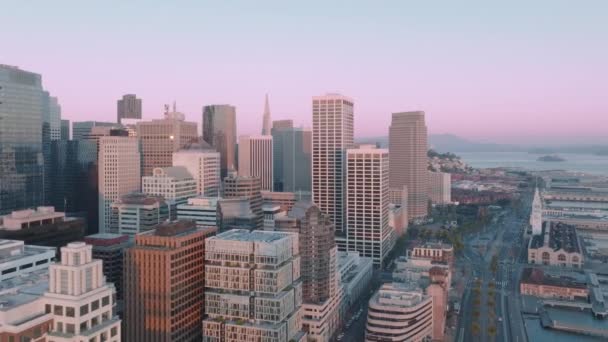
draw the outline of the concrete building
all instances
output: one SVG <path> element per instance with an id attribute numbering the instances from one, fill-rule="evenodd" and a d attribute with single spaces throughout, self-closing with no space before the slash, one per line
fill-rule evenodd
<path id="1" fill-rule="evenodd" d="M 408 216 L 410 220 L 426 217 L 428 208 L 428 184 L 427 129 L 425 122 L 425 113 L 421 111 L 411 112 L 393 113 L 391 124 L 389 128 L 390 172 L 389 180 L 391 189 L 401 189 L 407 185 L 408 197 Z"/>
<path id="2" fill-rule="evenodd" d="M 263 226 L 263 215 L 262 206 L 261 183 L 259 178 L 238 175 L 231 173 L 224 180 L 224 190 L 223 199 L 230 199 L 241 198 L 249 200 L 250 210 L 255 218 L 255 228 L 260 230 Z"/>
<path id="3" fill-rule="evenodd" d="M 140 233 L 151 230 L 159 224 L 169 220 L 170 214 L 170 210 L 169 205 L 162 196 L 149 195 L 140 193 L 130 193 L 113 202 L 111 206 L 112 213 L 108 232 L 116 234 L 133 236 Z"/>
<path id="4" fill-rule="evenodd" d="M 196 197 L 188 199 L 186 204 L 181 204 L 177 206 L 177 216 L 178 220 L 183 220 L 194 221 L 198 228 L 214 227 L 219 231 L 222 226 L 222 217 L 219 203 L 220 199 L 216 197 Z"/>
<path id="5" fill-rule="evenodd" d="M 532 229 L 532 235 L 538 235 L 542 234 L 542 215 L 543 213 L 542 200 L 541 200 L 538 188 L 536 188 L 532 204 L 532 208 L 530 218 L 530 225 Z"/>
<path id="6" fill-rule="evenodd" d="M 242 136 L 239 138 L 238 153 L 239 176 L 254 177 L 261 179 L 261 190 L 272 191 L 273 187 L 273 138 L 268 134 L 263 136 Z"/>
<path id="7" fill-rule="evenodd" d="M 99 232 L 108 232 L 111 215 L 112 215 L 111 204 L 122 196 L 133 192 L 140 191 L 141 183 L 141 171 L 139 143 L 136 138 L 121 136 L 102 136 L 99 141 L 98 177 L 99 191 L 99 197 L 98 201 L 99 211 Z"/>
<path id="8" fill-rule="evenodd" d="M 584 259 L 580 244 L 575 227 L 557 222 L 547 221 L 543 223 L 543 227 L 540 235 L 535 235 L 530 239 L 528 247 L 528 263 L 576 268 L 583 268 Z"/>
<path id="9" fill-rule="evenodd" d="M 201 341 L 203 331 L 201 323 L 204 307 L 205 266 L 203 262 L 205 255 L 205 239 L 215 234 L 215 228 L 197 229 L 194 223 L 186 221 L 178 221 L 159 225 L 153 230 L 135 236 L 135 245 L 127 249 L 125 255 L 124 283 L 125 289 L 125 340 L 130 341 L 155 341 L 160 342 L 183 341 Z"/>
<path id="10" fill-rule="evenodd" d="M 451 174 L 444 172 L 429 172 L 429 196 L 432 203 L 439 205 L 443 205 L 451 203 Z"/>
<path id="11" fill-rule="evenodd" d="M 62 246 L 74 241 L 81 240 L 85 234 L 86 228 L 86 224 L 84 220 L 79 218 L 65 217 L 65 213 L 61 212 L 56 212 L 53 207 L 39 207 L 35 209 L 27 209 L 13 212 L 7 215 L 0 217 L 0 239 L 20 240 L 29 245 L 36 245 L 56 247 Z"/>
<path id="12" fill-rule="evenodd" d="M 142 193 L 152 195 L 162 196 L 169 206 L 170 212 L 170 219 L 174 221 L 177 217 L 177 205 L 186 203 L 189 198 L 196 197 L 197 193 L 197 183 L 185 167 L 173 166 L 175 167 L 154 168 L 151 176 L 142 177 Z"/>
<path id="13" fill-rule="evenodd" d="M 248 198 L 240 197 L 234 198 L 223 198 L 219 199 L 220 223 L 220 230 L 223 231 L 234 229 L 244 229 L 248 230 L 263 229 L 264 214 L 261 208 L 262 216 L 262 226 L 260 226 L 260 215 L 253 212 L 252 209 L 251 202 Z"/>
<path id="14" fill-rule="evenodd" d="M 583 275 L 578 275 L 573 273 L 569 273 L 545 271 L 539 268 L 524 268 L 520 284 L 520 292 L 524 295 L 528 295 L 548 299 L 570 300 L 572 301 L 577 300 L 587 302 L 589 297 L 589 290 L 586 283 L 586 277 Z"/>
<path id="15" fill-rule="evenodd" d="M 418 286 L 404 283 L 395 283 L 391 284 L 385 284 L 370 298 L 365 337 L 365 342 L 388 341 L 404 341 L 421 342 L 431 340 L 433 333 L 433 297 L 425 294 Z"/>
<path id="16" fill-rule="evenodd" d="M 220 153 L 210 149 L 189 148 L 183 149 L 173 153 L 172 162 L 173 166 L 180 166 L 185 167 L 196 181 L 196 186 L 197 194 L 207 197 L 218 197 L 220 193 L 221 180 L 220 177 L 220 163 L 221 165 Z"/>
<path id="17" fill-rule="evenodd" d="M 290 192 L 279 192 L 261 191 L 263 201 L 264 205 L 277 205 L 281 207 L 281 210 L 286 212 L 290 210 L 297 201 L 304 200 L 311 200 L 310 194 L 304 194 L 300 192 L 296 193 Z"/>
<path id="18" fill-rule="evenodd" d="M 262 208 L 263 210 L 264 217 L 263 230 L 275 231 L 275 222 L 280 219 L 287 216 L 287 212 L 282 210 L 280 206 L 276 205 L 268 205 L 264 204 Z"/>
<path id="19" fill-rule="evenodd" d="M 361 257 L 358 252 L 338 252 L 337 255 L 338 270 L 343 294 L 343 302 L 341 306 L 346 310 L 350 310 L 364 295 L 368 294 L 373 274 L 373 262 L 371 258 Z"/>
<path id="20" fill-rule="evenodd" d="M 366 257 L 371 257 L 376 265 L 381 265 L 387 254 L 392 250 L 396 239 L 395 232 L 389 225 L 389 154 L 387 149 L 378 149 L 370 145 L 364 145 L 356 149 L 348 149 L 346 153 L 346 179 L 345 183 L 346 191 L 346 246 L 340 250 L 356 251 Z"/>
<path id="21" fill-rule="evenodd" d="M 311 172 L 312 168 L 312 131 L 309 129 L 294 127 L 291 120 L 283 120 L 279 121 L 274 121 L 271 132 L 273 139 L 273 167 L 274 191 L 281 192 L 293 192 L 302 193 L 310 196 L 311 192 L 312 180 Z"/>
<path id="22" fill-rule="evenodd" d="M 49 270 L 50 278 L 48 291 L 44 293 L 43 298 L 46 313 L 53 313 L 53 327 L 46 340 L 60 342 L 87 341 L 102 341 L 117 342 L 121 341 L 121 321 L 115 313 L 115 297 L 116 291 L 112 283 L 107 283 L 103 274 L 102 261 L 92 259 L 92 247 L 82 242 L 75 242 L 61 248 L 61 262 L 50 265 Z"/>
<path id="23" fill-rule="evenodd" d="M 137 122 L 137 136 L 141 143 L 142 171 L 142 176 L 148 176 L 152 174 L 152 170 L 157 167 L 167 167 L 172 166 L 172 159 L 173 153 L 179 150 L 198 137 L 198 128 L 196 122 L 187 122 L 183 113 L 177 112 L 174 104 L 172 113 L 166 108 L 163 119 Z"/>
<path id="24" fill-rule="evenodd" d="M 48 269 L 48 267 L 55 257 L 56 251 L 55 247 L 47 247 L 30 245 L 26 245 L 23 241 L 11 240 L 0 240 L 0 282 L 4 282 L 9 279 L 23 276 L 32 272 Z"/>
<path id="25" fill-rule="evenodd" d="M 346 221 L 344 217 L 345 207 L 345 195 L 346 187 L 344 183 L 346 149 L 353 147 L 354 121 L 354 116 L 353 112 L 354 104 L 353 100 L 344 96 L 335 94 L 313 97 L 313 120 L 312 143 L 313 150 L 312 157 L 312 183 L 313 201 L 324 213 L 328 214 L 335 226 L 336 232 L 342 235 L 346 234 Z"/>
<path id="26" fill-rule="evenodd" d="M 205 313 L 208 317 L 203 320 L 203 341 L 208 342 L 224 341 L 229 342 L 260 340 L 271 342 L 304 341 L 306 337 L 301 328 L 302 285 L 300 279 L 300 261 L 298 235 L 293 233 L 261 231 L 231 230 L 207 239 L 205 249 Z"/>
<path id="27" fill-rule="evenodd" d="M 440 242 L 426 242 L 421 244 L 414 247 L 409 255 L 414 258 L 427 259 L 437 262 L 444 263 L 444 264 L 453 265 L 454 261 L 454 253 L 453 246 L 449 244 Z"/>
<path id="28" fill-rule="evenodd" d="M 142 100 L 137 98 L 135 94 L 127 94 L 117 101 L 117 121 L 120 125 L 122 119 L 142 119 Z"/>
<path id="29" fill-rule="evenodd" d="M 407 218 L 407 210 L 400 206 L 391 203 L 389 206 L 389 227 L 394 230 L 397 238 L 401 237 L 406 233 L 408 225 Z"/>
<path id="30" fill-rule="evenodd" d="M 227 176 L 229 171 L 237 171 L 236 150 L 237 146 L 236 107 L 229 105 L 210 105 L 204 107 L 202 116 L 203 128 L 203 140 L 213 147 L 216 151 L 220 153 L 221 167 L 221 179 Z"/>
<path id="31" fill-rule="evenodd" d="M 15 291 L 16 292 L 0 294 L 0 302 L 2 302 L 0 309 L 0 341 L 21 341 L 44 342 L 49 341 L 47 338 L 49 332 L 53 326 L 53 317 L 52 313 L 46 313 L 43 298 L 37 293 L 32 294 L 27 292 Z"/>
<path id="32" fill-rule="evenodd" d="M 301 268 L 303 311 L 304 315 L 303 322 L 304 331 L 308 333 L 309 340 L 320 341 L 329 341 L 341 324 L 340 306 L 342 301 L 342 293 L 338 276 L 337 249 L 334 239 L 334 227 L 328 216 L 322 213 L 319 208 L 309 201 L 298 201 L 286 216 L 275 218 L 275 227 L 276 231 L 290 232 L 299 234 L 299 247 L 301 259 Z"/>
<path id="33" fill-rule="evenodd" d="M 107 281 L 113 283 L 116 289 L 117 300 L 122 300 L 123 296 L 123 256 L 125 249 L 131 245 L 128 235 L 123 235 L 107 233 L 101 233 L 97 234 L 86 236 L 84 240 L 85 243 L 92 246 L 92 254 L 94 259 L 101 260 L 103 263 L 103 273 Z"/>

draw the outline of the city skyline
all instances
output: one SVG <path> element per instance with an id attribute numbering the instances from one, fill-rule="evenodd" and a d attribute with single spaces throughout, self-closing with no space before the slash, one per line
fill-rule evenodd
<path id="1" fill-rule="evenodd" d="M 273 119 L 293 118 L 296 126 L 311 126 L 309 97 L 328 92 L 339 92 L 353 98 L 357 104 L 355 134 L 362 137 L 385 136 L 391 112 L 423 110 L 427 113 L 430 133 L 451 133 L 469 138 L 500 142 L 534 142 L 573 136 L 586 137 L 589 143 L 599 142 L 608 121 L 606 101 L 601 100 L 608 70 L 603 62 L 608 55 L 608 47 L 599 43 L 608 31 L 601 15 L 608 4 L 590 1 L 588 6 L 568 6 L 567 2 L 539 1 L 532 4 L 489 5 L 475 1 L 477 7 L 445 4 L 439 8 L 411 3 L 388 3 L 384 6 L 354 5 L 347 8 L 328 4 L 320 14 L 313 6 L 270 2 L 261 4 L 216 4 L 209 10 L 203 5 L 193 3 L 182 8 L 158 3 L 143 7 L 137 4 L 70 6 L 42 3 L 33 8 L 9 4 L 1 21 L 20 28 L 20 34 L 1 36 L 7 48 L 0 52 L 0 62 L 44 74 L 44 86 L 59 98 L 63 117 L 72 121 L 114 121 L 116 101 L 124 94 L 134 93 L 143 100 L 143 116 L 146 120 L 162 117 L 163 104 L 176 100 L 188 120 L 200 123 L 202 106 L 227 103 L 237 106 L 238 134 L 259 134 L 266 92 L 271 96 Z M 569 129 L 572 116 L 581 117 L 575 134 Z M 238 22 L 234 27 L 220 25 L 223 21 Z M 68 49 L 77 41 L 81 49 Z M 551 132 L 542 128 L 551 121 Z M 39 49 L 45 51 L 45 58 L 39 58 Z M 321 50 L 332 51 L 328 54 L 315 54 Z M 46 21 L 58 17 L 64 20 Z M 113 50 L 130 52 L 117 54 Z"/>

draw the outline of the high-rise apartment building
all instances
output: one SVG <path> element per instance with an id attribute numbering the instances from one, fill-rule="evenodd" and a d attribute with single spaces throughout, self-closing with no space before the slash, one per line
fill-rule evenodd
<path id="1" fill-rule="evenodd" d="M 196 197 L 197 193 L 196 189 L 197 185 L 196 182 L 186 168 L 181 166 L 172 166 L 174 167 L 154 168 L 152 176 L 142 177 L 142 193 L 146 194 L 162 196 L 170 207 L 170 216 L 171 220 L 175 220 L 177 216 L 177 205 L 186 203 L 189 198 Z"/>
<path id="2" fill-rule="evenodd" d="M 131 193 L 122 196 L 111 204 L 111 216 L 108 232 L 117 234 L 133 236 L 140 233 L 154 229 L 157 225 L 170 219 L 170 209 L 169 205 L 162 196 L 149 195 L 140 193 Z"/>
<path id="3" fill-rule="evenodd" d="M 148 176 L 152 174 L 152 170 L 156 167 L 167 167 L 172 166 L 172 157 L 173 153 L 188 145 L 192 141 L 197 139 L 198 133 L 197 123 L 191 122 L 187 122 L 183 113 L 176 112 L 175 104 L 172 112 L 166 111 L 163 119 L 147 121 L 141 121 L 137 123 L 137 136 L 141 144 L 142 172 L 142 176 Z"/>
<path id="4" fill-rule="evenodd" d="M 428 161 L 427 152 L 428 148 L 427 139 L 427 128 L 425 122 L 425 113 L 421 111 L 393 113 L 389 133 L 390 167 L 390 189 L 402 189 L 407 185 L 408 199 L 408 220 L 427 217 L 429 197 L 428 192 Z"/>
<path id="5" fill-rule="evenodd" d="M 336 231 L 342 234 L 345 232 L 344 205 L 344 196 L 346 190 L 344 186 L 345 159 L 346 149 L 353 147 L 354 121 L 353 110 L 354 104 L 352 99 L 338 94 L 327 94 L 327 95 L 313 97 L 313 120 L 312 143 L 313 148 L 312 157 L 312 183 L 313 201 L 324 213 L 328 214 L 335 226 Z"/>
<path id="6" fill-rule="evenodd" d="M 223 198 L 228 199 L 246 199 L 249 203 L 250 211 L 254 216 L 255 228 L 260 229 L 263 227 L 263 213 L 262 206 L 263 202 L 261 194 L 261 183 L 259 178 L 238 175 L 231 173 L 224 180 Z"/>
<path id="7" fill-rule="evenodd" d="M 198 229 L 192 221 L 178 221 L 159 225 L 156 229 L 135 236 L 135 246 L 126 249 L 125 256 L 124 282 L 125 290 L 125 337 L 127 341 L 184 342 L 202 341 L 202 320 L 204 309 L 204 296 L 205 266 L 203 262 L 205 255 L 205 239 L 215 233 L 215 229 Z"/>
<path id="8" fill-rule="evenodd" d="M 236 149 L 237 147 L 236 108 L 230 105 L 210 105 L 204 107 L 202 116 L 203 128 L 203 140 L 212 146 L 216 151 L 220 153 L 221 161 L 221 179 L 227 176 L 229 171 L 237 171 Z"/>
<path id="9" fill-rule="evenodd" d="M 274 121 L 271 132 L 273 139 L 273 169 L 274 191 L 296 192 L 309 195 L 311 191 L 312 181 L 311 177 L 312 149 L 312 133 L 309 129 L 297 128 L 293 127 L 291 120 L 282 120 L 280 121 Z"/>
<path id="10" fill-rule="evenodd" d="M 301 271 L 303 302 L 303 328 L 309 335 L 309 340 L 322 341 L 329 341 L 340 325 L 340 307 L 342 299 L 342 292 L 339 286 L 340 281 L 338 272 L 337 257 L 337 249 L 334 238 L 334 227 L 328 216 L 322 213 L 317 206 L 308 201 L 298 201 L 291 209 L 286 216 L 280 216 L 274 220 L 275 230 L 299 234 L 299 247 L 301 259 Z"/>
<path id="11" fill-rule="evenodd" d="M 271 342 L 302 341 L 306 338 L 301 328 L 302 285 L 300 279 L 300 263 L 298 235 L 293 233 L 262 231 L 231 230 L 207 239 L 205 249 L 205 313 L 207 317 L 203 322 L 203 342 L 235 342 L 255 340 Z"/>
<path id="12" fill-rule="evenodd" d="M 117 101 L 117 121 L 120 125 L 122 119 L 142 119 L 142 100 L 137 98 L 135 94 L 127 94 Z"/>
<path id="13" fill-rule="evenodd" d="M 370 298 L 365 337 L 365 342 L 390 341 L 409 341 L 416 342 L 431 341 L 433 334 L 433 297 L 425 294 L 419 287 L 413 284 L 395 283 L 391 284 L 385 284 Z"/>
<path id="14" fill-rule="evenodd" d="M 239 168 L 238 173 L 242 176 L 259 178 L 261 182 L 261 190 L 270 191 L 273 189 L 273 139 L 271 135 L 264 135 L 262 136 L 242 136 L 239 138 L 238 153 Z"/>
<path id="15" fill-rule="evenodd" d="M 375 265 L 381 265 L 385 257 L 393 247 L 396 239 L 394 230 L 389 226 L 389 152 L 385 149 L 379 149 L 372 145 L 363 145 L 358 148 L 347 150 L 346 175 L 346 224 L 347 228 L 346 241 L 346 250 L 359 252 L 361 256 L 371 257 Z"/>
<path id="16" fill-rule="evenodd" d="M 271 116 L 268 97 L 268 94 L 266 94 L 265 99 L 265 103 L 263 115 L 263 122 L 262 135 L 270 135 L 271 133 Z"/>
<path id="17" fill-rule="evenodd" d="M 138 140 L 132 137 L 118 136 L 103 136 L 99 140 L 98 176 L 99 198 L 98 202 L 99 210 L 99 232 L 108 232 L 110 220 L 112 215 L 111 204 L 122 196 L 134 192 L 139 191 L 141 186 L 141 170 L 139 144 Z"/>
<path id="18" fill-rule="evenodd" d="M 451 174 L 444 172 L 429 172 L 429 188 L 428 192 L 429 194 L 429 198 L 433 204 L 443 205 L 451 203 Z"/>
<path id="19" fill-rule="evenodd" d="M 195 180 L 196 184 L 196 190 L 197 194 L 207 197 L 218 197 L 220 193 L 221 182 L 220 171 L 221 158 L 219 153 L 211 149 L 189 148 L 185 148 L 173 153 L 172 162 L 173 166 L 182 166 L 186 168 Z"/>
<path id="20" fill-rule="evenodd" d="M 0 215 L 16 210 L 31 207 L 43 204 L 43 167 L 42 142 L 43 115 L 46 109 L 44 99 L 45 93 L 42 86 L 41 75 L 22 70 L 16 67 L 0 64 Z"/>
<path id="21" fill-rule="evenodd" d="M 49 266 L 49 289 L 44 295 L 44 300 L 47 313 L 53 313 L 53 328 L 48 334 L 47 341 L 67 342 L 80 341 L 98 341 L 121 342 L 121 321 L 115 313 L 115 297 L 116 291 L 114 285 L 106 282 L 103 272 L 102 260 L 92 259 L 92 246 L 87 245 L 83 242 L 75 242 L 61 248 L 61 262 Z"/>
<path id="22" fill-rule="evenodd" d="M 61 120 L 60 135 L 60 140 L 65 141 L 70 140 L 70 120 L 64 119 Z"/>

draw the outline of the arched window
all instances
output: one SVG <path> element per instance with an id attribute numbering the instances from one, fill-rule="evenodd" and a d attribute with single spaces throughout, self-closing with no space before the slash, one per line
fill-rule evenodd
<path id="1" fill-rule="evenodd" d="M 573 256 L 572 258 L 572 262 L 574 263 L 578 263 L 579 261 L 579 257 L 577 256 Z"/>
<path id="2" fill-rule="evenodd" d="M 558 257 L 558 261 L 564 261 L 565 263 L 566 259 L 566 256 L 563 254 L 559 254 Z"/>

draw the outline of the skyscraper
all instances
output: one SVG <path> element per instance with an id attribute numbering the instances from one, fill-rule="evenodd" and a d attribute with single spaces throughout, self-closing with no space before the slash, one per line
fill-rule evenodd
<path id="1" fill-rule="evenodd" d="M 121 320 L 116 314 L 115 288 L 113 284 L 107 283 L 103 273 L 102 260 L 92 259 L 92 246 L 87 245 L 83 242 L 73 242 L 61 248 L 61 262 L 50 265 L 49 270 L 49 289 L 44 295 L 44 300 L 47 312 L 53 312 L 54 316 L 53 328 L 48 334 L 47 340 L 62 342 L 85 341 L 121 341 Z"/>
<path id="2" fill-rule="evenodd" d="M 89 121 L 85 121 L 81 122 L 72 122 L 72 140 L 79 140 L 86 139 L 91 133 L 94 127 L 100 127 L 117 128 L 120 126 L 116 123 L 109 122 Z"/>
<path id="3" fill-rule="evenodd" d="M 428 204 L 428 185 L 427 128 L 425 122 L 425 113 L 421 111 L 411 112 L 392 113 L 392 121 L 389 130 L 390 172 L 389 180 L 391 189 L 403 189 L 403 186 L 407 186 L 408 196 L 408 219 L 422 218 L 427 216 Z"/>
<path id="4" fill-rule="evenodd" d="M 152 175 L 152 170 L 157 167 L 167 167 L 172 166 L 172 157 L 173 153 L 186 146 L 198 136 L 197 123 L 185 121 L 184 114 L 177 112 L 174 104 L 173 112 L 169 112 L 167 107 L 163 119 L 147 121 L 142 121 L 137 123 L 137 136 L 141 143 L 142 171 L 142 175 L 147 176 Z"/>
<path id="5" fill-rule="evenodd" d="M 429 198 L 433 204 L 443 205 L 451 203 L 451 174 L 444 172 L 429 172 Z"/>
<path id="6" fill-rule="evenodd" d="M 207 239 L 205 243 L 205 313 L 207 317 L 203 322 L 204 342 L 219 341 L 233 342 L 242 341 L 257 341 L 274 342 L 303 341 L 305 335 L 301 330 L 302 285 L 300 279 L 298 235 L 293 233 L 262 231 L 231 230 Z M 192 262 L 199 263 L 200 258 Z"/>
<path id="7" fill-rule="evenodd" d="M 203 262 L 205 254 L 205 238 L 215 234 L 215 228 L 197 229 L 193 222 L 185 221 L 178 221 L 159 225 L 155 230 L 140 234 L 135 237 L 135 246 L 127 249 L 124 257 L 125 317 L 125 333 L 126 341 L 187 342 L 202 341 L 202 320 L 204 309 L 205 266 Z"/>
<path id="8" fill-rule="evenodd" d="M 220 153 L 221 161 L 221 179 L 227 176 L 229 171 L 237 171 L 236 162 L 236 147 L 237 143 L 236 126 L 236 107 L 229 105 L 211 105 L 203 107 L 203 140 L 215 148 L 216 151 Z"/>
<path id="9" fill-rule="evenodd" d="M 354 122 L 353 111 L 354 105 L 352 99 L 338 94 L 329 94 L 322 96 L 313 97 L 313 121 L 312 144 L 313 148 L 312 159 L 313 163 L 312 168 L 312 183 L 313 201 L 324 213 L 328 214 L 334 224 L 337 233 L 344 233 L 345 228 L 344 211 L 344 196 L 345 190 L 344 186 L 345 156 L 346 149 L 353 147 Z"/>
<path id="10" fill-rule="evenodd" d="M 9 213 L 14 210 L 40 205 L 43 201 L 43 172 L 42 135 L 44 104 L 44 92 L 40 75 L 11 66 L 0 64 L 0 214 Z"/>
<path id="11" fill-rule="evenodd" d="M 379 149 L 372 145 L 363 145 L 358 148 L 347 150 L 346 180 L 345 184 L 347 188 L 346 201 L 347 251 L 357 251 L 362 256 L 371 257 L 375 265 L 381 265 L 385 257 L 392 249 L 396 240 L 395 232 L 389 225 L 389 151 L 385 149 Z"/>
<path id="12" fill-rule="evenodd" d="M 43 202 L 46 206 L 51 203 L 51 187 L 53 180 L 50 176 L 49 170 L 51 162 L 51 143 L 60 140 L 61 136 L 60 128 L 61 124 L 61 108 L 56 97 L 52 97 L 46 90 L 43 94 L 43 109 L 42 132 L 43 173 Z"/>
<path id="13" fill-rule="evenodd" d="M 139 143 L 137 138 L 124 136 L 102 136 L 99 141 L 98 175 L 99 183 L 99 232 L 108 232 L 111 215 L 111 204 L 123 195 L 133 192 L 139 191 L 141 186 L 141 179 Z"/>
<path id="14" fill-rule="evenodd" d="M 261 182 L 259 178 L 237 175 L 233 173 L 228 175 L 224 180 L 224 190 L 223 197 L 226 199 L 246 199 L 249 203 L 250 211 L 254 216 L 255 228 L 260 230 L 263 226 L 263 213 L 262 206 L 263 202 L 261 194 Z"/>
<path id="15" fill-rule="evenodd" d="M 241 136 L 239 139 L 238 152 L 239 168 L 239 175 L 260 178 L 262 190 L 271 191 L 273 188 L 273 138 L 269 135 L 263 135 L 261 136 Z"/>
<path id="16" fill-rule="evenodd" d="M 189 148 L 185 148 L 173 153 L 172 160 L 173 166 L 184 166 L 192 176 L 196 182 L 196 191 L 198 195 L 209 197 L 219 197 L 221 181 L 220 176 L 220 168 L 221 158 L 219 153 L 211 149 Z"/>
<path id="17" fill-rule="evenodd" d="M 137 98 L 135 94 L 127 94 L 117 101 L 117 122 L 121 123 L 122 119 L 142 119 L 142 100 Z"/>
<path id="18" fill-rule="evenodd" d="M 64 119 L 61 120 L 60 136 L 61 136 L 60 140 L 65 141 L 70 140 L 70 120 Z"/>
<path id="19" fill-rule="evenodd" d="M 298 128 L 294 128 L 291 120 L 282 120 L 280 121 L 274 121 L 271 132 L 273 139 L 273 169 L 274 191 L 296 192 L 310 195 L 312 182 L 311 176 L 312 152 L 312 133 L 310 129 Z"/>
<path id="20" fill-rule="evenodd" d="M 265 103 L 263 117 L 263 122 L 262 135 L 270 135 L 271 133 L 271 116 L 268 97 L 268 94 L 266 94 L 265 99 Z"/>

